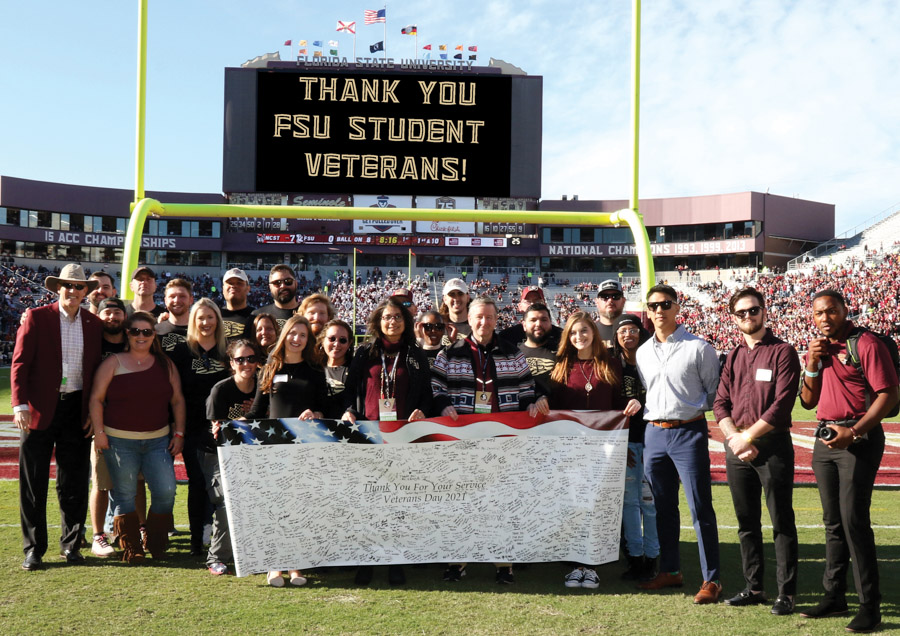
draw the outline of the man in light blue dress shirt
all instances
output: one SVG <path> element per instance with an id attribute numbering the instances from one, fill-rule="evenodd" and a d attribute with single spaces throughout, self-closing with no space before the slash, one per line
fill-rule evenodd
<path id="1" fill-rule="evenodd" d="M 657 524 L 661 553 L 660 571 L 657 577 L 640 585 L 645 591 L 683 586 L 679 551 L 680 515 L 678 507 L 679 481 L 684 484 L 698 543 L 703 582 L 694 599 L 695 604 L 717 603 L 721 595 L 717 522 L 712 500 L 707 422 L 704 413 L 712 408 L 719 377 L 719 365 L 715 349 L 704 340 L 686 331 L 676 320 L 680 308 L 675 290 L 667 285 L 655 285 L 647 294 L 648 314 L 654 325 L 655 335 L 637 350 L 637 368 L 647 392 L 644 418 L 648 423 L 645 435 L 645 475 L 651 486 L 657 510 Z"/>

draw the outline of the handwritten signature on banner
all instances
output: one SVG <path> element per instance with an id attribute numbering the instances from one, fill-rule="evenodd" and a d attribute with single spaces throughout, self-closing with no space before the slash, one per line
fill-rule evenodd
<path id="1" fill-rule="evenodd" d="M 354 423 L 338 420 L 267 419 L 248 421 L 235 420 L 222 427 L 219 441 L 220 445 L 262 445 L 312 443 L 388 444 L 433 442 L 523 435 L 584 436 L 600 430 L 608 431 L 628 428 L 628 419 L 615 411 L 567 411 L 559 410 L 533 418 L 522 412 L 461 415 L 456 421 L 447 416 L 410 422 L 398 421 L 379 422 L 359 420 Z"/>

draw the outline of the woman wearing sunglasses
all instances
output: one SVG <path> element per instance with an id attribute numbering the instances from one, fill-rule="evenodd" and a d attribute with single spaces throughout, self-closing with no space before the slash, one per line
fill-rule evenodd
<path id="1" fill-rule="evenodd" d="M 223 423 L 244 417 L 253 403 L 257 386 L 257 373 L 262 357 L 256 344 L 246 339 L 241 338 L 231 342 L 226 351 L 232 376 L 219 382 L 212 389 L 206 403 L 207 417 L 213 424 L 213 436 L 217 437 L 219 428 Z M 202 464 L 209 498 L 214 508 L 214 516 L 207 562 L 208 571 L 214 575 L 222 575 L 228 572 L 226 563 L 232 560 L 232 549 L 217 452 L 205 452 Z"/>
<path id="2" fill-rule="evenodd" d="M 261 371 L 253 404 L 246 414 L 247 419 L 274 418 L 322 419 L 328 390 L 323 370 L 316 362 L 315 341 L 311 336 L 310 323 L 304 316 L 296 314 L 286 320 L 278 340 Z M 280 570 L 267 573 L 267 582 L 274 587 L 283 587 L 285 583 Z M 289 572 L 291 585 L 298 586 L 306 584 L 307 580 L 298 569 Z"/>
<path id="3" fill-rule="evenodd" d="M 227 363 L 224 325 L 219 308 L 208 298 L 203 298 L 194 303 L 189 314 L 187 337 L 185 342 L 177 344 L 170 355 L 179 372 L 186 403 L 187 424 L 184 447 L 182 454 L 188 478 L 188 494 L 187 505 L 190 529 L 190 553 L 194 556 L 206 555 L 204 548 L 204 526 L 212 523 L 213 510 L 206 491 L 206 479 L 203 474 L 202 465 L 206 453 L 216 451 L 210 423 L 206 416 L 206 399 L 214 385 L 229 376 Z"/>
<path id="4" fill-rule="evenodd" d="M 349 368 L 353 355 L 353 344 L 350 325 L 339 319 L 332 319 L 325 324 L 319 335 L 316 347 L 319 354 L 320 359 L 324 360 L 324 366 L 328 388 L 327 402 L 323 412 L 324 417 L 330 419 L 339 419 L 345 411 L 342 394 L 345 389 Z"/>
<path id="5" fill-rule="evenodd" d="M 168 547 L 168 531 L 172 526 L 176 487 L 173 457 L 182 451 L 185 434 L 185 403 L 177 370 L 162 350 L 155 332 L 156 319 L 150 313 L 139 311 L 131 315 L 124 323 L 127 340 L 124 352 L 109 356 L 97 370 L 90 399 L 90 415 L 93 422 L 96 448 L 104 455 L 113 483 L 110 498 L 114 513 L 114 529 L 119 538 L 123 562 L 143 563 L 146 548 L 155 558 L 164 558 Z M 134 500 L 137 490 L 137 476 L 143 474 L 152 496 L 146 527 L 146 539 L 142 541 Z M 170 405 L 174 419 L 174 430 L 170 439 L 169 414 Z"/>
<path id="6" fill-rule="evenodd" d="M 433 368 L 435 360 L 438 354 L 444 347 L 442 343 L 442 339 L 446 332 L 446 326 L 442 315 L 438 311 L 430 310 L 423 313 L 415 326 L 415 330 L 418 345 L 425 355 L 429 363 L 429 369 Z"/>
<path id="7" fill-rule="evenodd" d="M 415 345 L 413 319 L 408 309 L 396 297 L 389 297 L 378 305 L 368 318 L 368 342 L 359 348 L 350 367 L 344 402 L 346 409 L 343 419 L 355 422 L 357 418 L 373 421 L 412 421 L 422 419 L 431 414 L 432 392 L 428 362 L 422 352 Z M 405 584 L 405 575 L 401 565 L 392 565 L 389 569 L 389 582 L 393 585 Z M 358 585 L 366 585 L 372 580 L 373 566 L 360 566 L 355 580 Z"/>

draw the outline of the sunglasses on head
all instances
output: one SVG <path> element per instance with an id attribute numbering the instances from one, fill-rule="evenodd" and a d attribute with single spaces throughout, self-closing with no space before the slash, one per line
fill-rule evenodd
<path id="1" fill-rule="evenodd" d="M 232 357 L 232 361 L 239 365 L 245 364 L 249 364 L 258 362 L 258 358 L 254 354 L 249 356 L 242 356 Z"/>
<path id="2" fill-rule="evenodd" d="M 286 278 L 288 279 L 282 279 L 270 281 L 270 285 L 278 287 L 285 286 L 291 286 L 295 283 L 294 279 Z"/>
<path id="3" fill-rule="evenodd" d="M 732 314 L 742 319 L 746 317 L 747 315 L 756 317 L 755 316 L 759 315 L 763 308 L 759 306 L 755 306 L 747 309 L 737 310 Z"/>
<path id="4" fill-rule="evenodd" d="M 664 300 L 666 301 L 654 302 L 648 302 L 647 305 L 649 312 L 655 312 L 659 307 L 665 311 L 670 310 L 673 304 L 674 304 L 672 300 Z"/>
<path id="5" fill-rule="evenodd" d="M 154 329 L 143 329 L 131 327 L 127 329 L 127 333 L 131 336 L 136 337 L 140 335 L 146 337 L 150 337 L 155 333 Z"/>
<path id="6" fill-rule="evenodd" d="M 59 286 L 69 290 L 76 290 L 80 291 L 85 289 L 85 284 L 66 282 L 60 281 Z"/>
<path id="7" fill-rule="evenodd" d="M 332 335 L 333 336 L 327 336 L 327 340 L 332 343 L 337 342 L 341 344 L 347 344 L 349 341 L 347 337 L 340 336 L 340 337 Z"/>
<path id="8" fill-rule="evenodd" d="M 425 332 L 443 332 L 445 328 L 444 324 L 430 323 L 423 324 L 423 328 Z"/>
<path id="9" fill-rule="evenodd" d="M 408 308 L 412 305 L 412 302 L 410 301 L 402 301 L 401 303 L 403 307 Z"/>
<path id="10" fill-rule="evenodd" d="M 613 294 L 600 294 L 600 298 L 606 301 L 613 300 L 617 301 L 624 298 L 623 294 L 619 293 L 615 293 Z"/>

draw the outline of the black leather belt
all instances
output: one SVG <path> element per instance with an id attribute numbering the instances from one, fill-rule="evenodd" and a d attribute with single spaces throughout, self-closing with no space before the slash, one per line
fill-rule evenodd
<path id="1" fill-rule="evenodd" d="M 61 392 L 59 396 L 60 401 L 64 401 L 82 397 L 83 391 L 79 390 L 65 393 Z"/>

